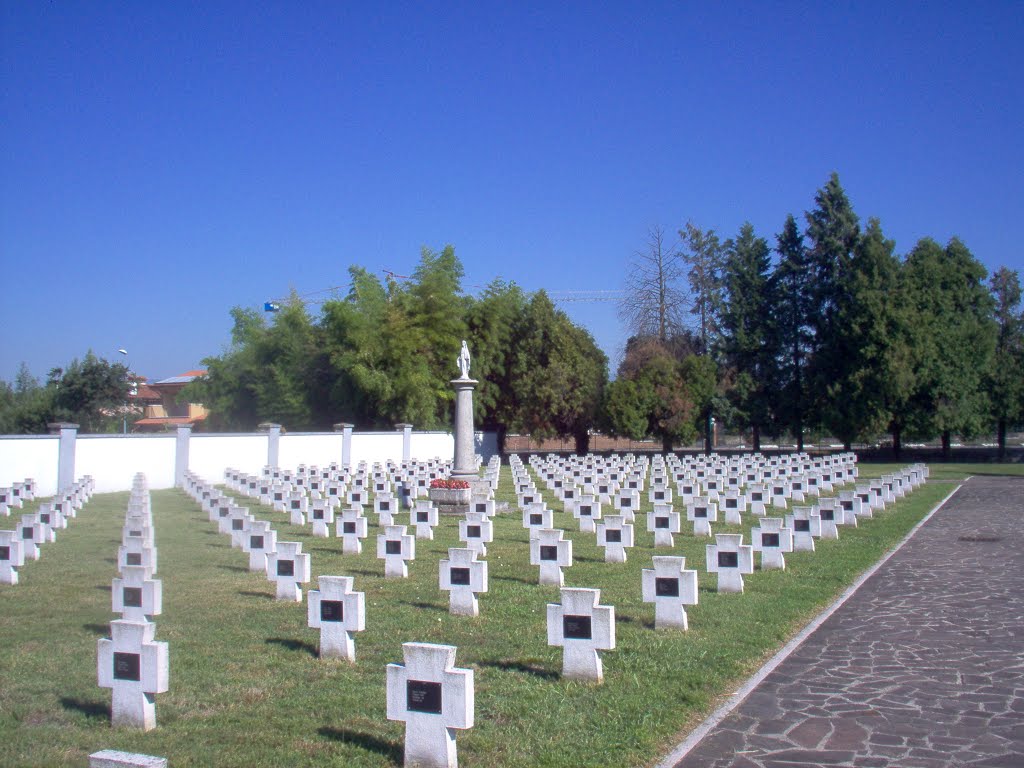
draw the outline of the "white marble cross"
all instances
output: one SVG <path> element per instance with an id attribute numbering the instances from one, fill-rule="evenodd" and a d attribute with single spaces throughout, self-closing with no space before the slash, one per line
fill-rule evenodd
<path id="1" fill-rule="evenodd" d="M 0 530 L 0 583 L 14 585 L 18 583 L 18 574 L 16 569 L 24 565 L 23 548 L 20 529 L 14 530 Z"/>
<path id="2" fill-rule="evenodd" d="M 527 529 L 531 540 L 537 537 L 539 531 L 543 529 L 549 529 L 553 527 L 553 511 L 548 508 L 542 503 L 534 503 L 527 505 L 523 512 L 523 527 Z"/>
<path id="3" fill-rule="evenodd" d="M 319 658 L 337 658 L 355 662 L 355 648 L 352 633 L 365 630 L 365 593 L 352 591 L 353 577 L 320 575 L 318 579 L 319 590 L 310 590 L 308 597 L 308 626 L 320 630 Z"/>
<path id="4" fill-rule="evenodd" d="M 630 523 L 634 522 L 636 513 L 640 510 L 640 495 L 638 489 L 623 488 L 618 491 L 613 501 L 613 506 L 619 515 L 623 517 L 626 521 Z"/>
<path id="5" fill-rule="evenodd" d="M 548 645 L 563 648 L 563 676 L 570 679 L 590 681 L 599 683 L 603 681 L 603 664 L 597 651 L 615 649 L 615 621 L 614 606 L 599 606 L 600 590 L 562 587 L 561 592 L 561 604 L 547 604 L 547 623 Z"/>
<path id="6" fill-rule="evenodd" d="M 394 516 L 399 510 L 399 505 L 397 499 L 390 494 L 377 494 L 374 499 L 374 513 L 379 516 L 379 523 L 381 526 L 394 524 Z"/>
<path id="7" fill-rule="evenodd" d="M 687 511 L 687 519 L 693 523 L 694 536 L 712 536 L 710 523 L 717 522 L 717 504 L 704 496 L 695 496 L 690 503 L 686 505 Z"/>
<path id="8" fill-rule="evenodd" d="M 544 585 L 563 586 L 564 582 L 563 568 L 573 566 L 572 541 L 563 538 L 563 531 L 558 529 L 543 529 L 538 532 L 538 536 L 530 541 L 530 564 L 539 566 L 539 584 Z"/>
<path id="9" fill-rule="evenodd" d="M 605 562 L 623 563 L 627 561 L 626 549 L 634 546 L 634 529 L 632 524 L 625 521 L 624 517 L 620 515 L 608 515 L 596 524 L 597 544 L 605 549 Z"/>
<path id="10" fill-rule="evenodd" d="M 593 494 L 581 495 L 574 506 L 573 512 L 573 516 L 579 521 L 580 531 L 591 533 L 595 532 L 596 528 L 596 521 L 601 519 L 602 515 L 602 510 L 600 502 Z"/>
<path id="11" fill-rule="evenodd" d="M 459 540 L 465 543 L 466 547 L 477 552 L 480 557 L 486 556 L 487 552 L 486 544 L 493 541 L 493 524 L 487 516 L 474 512 L 468 512 L 459 523 Z"/>
<path id="12" fill-rule="evenodd" d="M 415 535 L 417 539 L 424 540 L 433 540 L 434 537 L 433 528 L 439 524 L 439 510 L 431 503 L 422 504 L 419 500 L 410 513 L 411 522 L 415 525 Z"/>
<path id="13" fill-rule="evenodd" d="M 747 501 L 750 507 L 751 514 L 758 516 L 762 516 L 766 514 L 766 503 L 768 499 L 768 490 L 762 483 L 756 483 L 748 486 L 746 490 Z"/>
<path id="14" fill-rule="evenodd" d="M 670 628 L 686 630 L 688 626 L 688 619 L 685 609 L 685 605 L 698 605 L 697 571 L 685 569 L 685 558 L 676 556 L 653 556 L 653 569 L 642 569 L 642 598 L 644 602 L 653 602 L 655 606 L 655 625 L 657 629 Z"/>
<path id="15" fill-rule="evenodd" d="M 276 551 L 276 532 L 272 530 L 270 522 L 254 520 L 249 523 L 249 528 L 242 547 L 243 551 L 249 553 L 249 570 L 253 572 L 267 572 L 267 554 Z"/>
<path id="16" fill-rule="evenodd" d="M 681 514 L 675 511 L 670 503 L 656 503 L 653 510 L 647 514 L 647 527 L 649 532 L 653 532 L 655 547 L 665 547 L 670 548 L 674 546 L 674 539 L 673 534 L 681 532 Z"/>
<path id="17" fill-rule="evenodd" d="M 470 507 L 470 511 L 477 514 L 481 514 L 485 516 L 490 517 L 495 514 L 496 504 L 493 498 L 487 498 L 479 495 L 475 495 L 471 498 Z"/>
<path id="18" fill-rule="evenodd" d="M 406 533 L 406 527 L 402 525 L 393 525 L 384 527 L 384 532 L 377 536 L 377 558 L 385 561 L 385 579 L 408 578 L 408 569 L 406 561 L 415 560 L 415 537 Z"/>
<path id="19" fill-rule="evenodd" d="M 648 501 L 653 504 L 672 504 L 673 500 L 673 494 L 672 489 L 663 484 L 652 485 L 648 493 Z"/>
<path id="20" fill-rule="evenodd" d="M 121 618 L 126 621 L 143 622 L 153 620 L 149 617 L 162 613 L 162 581 L 152 579 L 144 566 L 126 566 L 122 569 L 120 577 L 115 577 L 112 582 L 112 612 L 121 614 Z"/>
<path id="21" fill-rule="evenodd" d="M 310 503 L 309 510 L 309 519 L 312 524 L 312 536 L 320 538 L 329 538 L 331 534 L 330 528 L 335 524 L 335 513 L 334 509 L 326 499 L 315 499 Z"/>
<path id="22" fill-rule="evenodd" d="M 397 721 L 404 721 L 406 725 L 404 765 L 428 768 L 456 768 L 458 763 L 454 730 L 473 728 L 475 707 L 473 670 L 454 668 L 457 647 L 424 643 L 403 643 L 404 665 L 392 664 L 387 665 L 387 719 Z"/>
<path id="23" fill-rule="evenodd" d="M 154 642 L 155 624 L 147 622 L 114 621 L 110 623 L 112 639 L 98 639 L 98 687 L 112 688 L 112 725 L 137 727 L 147 731 L 156 728 L 155 695 L 168 691 L 169 663 L 167 642 Z"/>
<path id="24" fill-rule="evenodd" d="M 718 573 L 717 592 L 743 593 L 744 589 L 743 574 L 753 574 L 753 551 L 751 546 L 742 544 L 742 534 L 715 534 L 716 544 L 706 546 L 707 567 L 708 573 Z"/>
<path id="25" fill-rule="evenodd" d="M 276 583 L 276 596 L 278 600 L 294 602 L 302 602 L 302 592 L 299 585 L 308 582 L 310 578 L 310 555 L 302 552 L 302 543 L 296 542 L 278 541 L 275 552 L 267 554 L 267 565 L 268 579 Z"/>
<path id="26" fill-rule="evenodd" d="M 479 616 L 477 593 L 486 593 L 488 589 L 488 567 L 485 561 L 477 560 L 477 551 L 467 548 L 449 548 L 448 559 L 441 559 L 439 565 L 439 581 L 440 589 L 449 592 L 449 610 L 452 615 Z"/>
<path id="27" fill-rule="evenodd" d="M 39 520 L 37 512 L 32 514 L 22 515 L 21 522 L 17 529 L 20 533 L 23 550 L 23 556 L 25 560 L 38 560 L 41 555 L 40 545 L 47 543 L 50 539 L 50 527 Z"/>
<path id="28" fill-rule="evenodd" d="M 128 537 L 126 543 L 118 548 L 118 566 L 119 572 L 126 566 L 143 566 L 148 568 L 151 576 L 157 574 L 157 548 L 145 545 L 139 538 Z"/>
<path id="29" fill-rule="evenodd" d="M 308 506 L 308 498 L 304 491 L 295 491 L 289 494 L 286 501 L 290 524 L 296 526 L 304 526 L 306 523 L 306 513 Z"/>
<path id="30" fill-rule="evenodd" d="M 362 507 L 354 506 L 344 510 L 336 520 L 336 535 L 343 540 L 343 554 L 360 554 L 362 550 L 362 539 L 366 538 L 368 523 L 362 512 Z"/>
<path id="31" fill-rule="evenodd" d="M 857 527 L 858 523 L 857 519 L 861 512 L 862 502 L 855 492 L 851 491 L 840 491 L 838 498 L 838 505 L 843 517 L 843 524 L 853 527 Z"/>
<path id="32" fill-rule="evenodd" d="M 758 520 L 759 526 L 751 530 L 752 545 L 753 551 L 761 553 L 761 570 L 785 570 L 785 563 L 784 554 L 793 551 L 793 542 L 792 531 L 788 528 L 784 527 L 782 518 L 773 518 L 763 517 Z"/>
<path id="33" fill-rule="evenodd" d="M 837 524 L 841 522 L 841 518 L 845 519 L 845 516 L 838 507 L 838 501 L 834 498 L 821 498 L 816 508 L 819 517 L 820 535 L 821 539 L 839 539 L 839 534 Z"/>
<path id="34" fill-rule="evenodd" d="M 814 539 L 820 537 L 820 518 L 812 507 L 795 507 L 792 514 L 786 515 L 786 527 L 793 531 L 793 541 L 794 551 L 815 551 Z"/>
<path id="35" fill-rule="evenodd" d="M 733 488 L 724 492 L 719 503 L 720 510 L 724 512 L 724 522 L 729 525 L 742 525 L 742 520 L 741 513 L 746 511 L 746 497 Z"/>
<path id="36" fill-rule="evenodd" d="M 231 548 L 244 549 L 244 544 L 248 536 L 249 529 L 253 521 L 253 517 L 247 508 L 239 507 L 233 507 L 227 522 L 228 532 L 231 538 Z"/>

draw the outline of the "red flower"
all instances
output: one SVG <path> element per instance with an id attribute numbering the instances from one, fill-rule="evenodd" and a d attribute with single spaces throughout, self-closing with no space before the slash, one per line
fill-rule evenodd
<path id="1" fill-rule="evenodd" d="M 470 486 L 468 482 L 463 480 L 451 479 L 446 480 L 440 479 L 433 479 L 430 484 L 430 488 L 433 489 L 459 490 L 468 489 Z"/>

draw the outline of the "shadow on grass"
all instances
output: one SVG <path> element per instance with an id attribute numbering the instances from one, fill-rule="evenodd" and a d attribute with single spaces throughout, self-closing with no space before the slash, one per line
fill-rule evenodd
<path id="1" fill-rule="evenodd" d="M 321 553 L 333 555 L 342 554 L 341 550 L 324 547 L 312 547 L 307 551 L 312 552 Z"/>
<path id="2" fill-rule="evenodd" d="M 109 636 L 110 632 L 110 628 L 109 624 L 90 623 L 82 624 L 82 628 L 88 631 L 101 636 Z"/>
<path id="3" fill-rule="evenodd" d="M 239 591 L 238 594 L 242 596 L 257 597 L 268 599 L 276 599 L 274 595 L 265 592 L 249 591 Z"/>
<path id="4" fill-rule="evenodd" d="M 492 575 L 490 578 L 494 580 L 516 582 L 533 586 L 537 584 L 537 580 L 532 580 L 510 576 L 500 576 Z"/>
<path id="5" fill-rule="evenodd" d="M 536 665 L 525 664 L 520 662 L 477 662 L 480 667 L 499 669 L 505 671 L 518 672 L 531 675 L 544 680 L 556 680 L 560 678 L 560 674 Z"/>
<path id="6" fill-rule="evenodd" d="M 115 558 L 104 558 L 104 562 L 111 564 L 117 564 L 117 559 Z"/>
<path id="7" fill-rule="evenodd" d="M 402 601 L 403 603 L 416 608 L 438 610 L 447 613 L 449 607 L 441 605 L 423 602 L 409 601 Z"/>
<path id="8" fill-rule="evenodd" d="M 109 720 L 111 717 L 111 706 L 105 703 L 85 701 L 78 699 L 63 697 L 59 700 L 64 709 L 77 711 L 83 714 L 88 718 L 93 719 L 102 719 Z"/>
<path id="9" fill-rule="evenodd" d="M 581 556 L 575 556 L 573 561 L 596 563 L 604 563 L 606 562 L 604 558 L 589 557 Z"/>
<path id="10" fill-rule="evenodd" d="M 310 643 L 304 641 L 288 638 L 273 637 L 265 640 L 265 644 L 270 644 L 279 645 L 289 650 L 296 651 L 303 651 L 316 658 L 320 655 L 316 646 Z"/>
<path id="11" fill-rule="evenodd" d="M 325 738 L 340 742 L 357 746 L 369 751 L 377 753 L 400 765 L 404 759 L 403 749 L 401 745 L 367 734 L 352 730 L 325 726 L 318 729 L 318 734 Z"/>
<path id="12" fill-rule="evenodd" d="M 112 587 L 109 585 L 98 585 L 94 588 L 100 591 L 104 591 L 108 592 L 108 593 L 112 591 Z"/>
<path id="13" fill-rule="evenodd" d="M 236 572 L 248 573 L 249 569 L 246 567 L 231 565 L 218 565 L 217 567 L 224 570 Z"/>

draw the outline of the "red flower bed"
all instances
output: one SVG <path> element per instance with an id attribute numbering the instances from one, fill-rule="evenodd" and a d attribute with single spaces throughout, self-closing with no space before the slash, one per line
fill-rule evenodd
<path id="1" fill-rule="evenodd" d="M 468 489 L 470 486 L 468 482 L 463 480 L 449 479 L 450 480 L 435 479 L 430 482 L 430 488 L 433 489 L 459 490 Z"/>

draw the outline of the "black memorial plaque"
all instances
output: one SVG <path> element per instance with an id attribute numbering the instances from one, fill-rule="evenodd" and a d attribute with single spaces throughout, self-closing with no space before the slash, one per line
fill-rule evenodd
<path id="1" fill-rule="evenodd" d="M 622 507 L 632 507 L 632 500 L 629 496 L 621 498 L 620 505 Z"/>
<path id="2" fill-rule="evenodd" d="M 468 525 L 466 528 L 466 534 L 467 538 L 481 538 L 481 526 L 477 525 Z"/>
<path id="3" fill-rule="evenodd" d="M 321 599 L 320 604 L 320 618 L 322 622 L 342 622 L 344 619 L 344 605 L 343 601 Z"/>
<path id="4" fill-rule="evenodd" d="M 718 568 L 738 568 L 738 552 L 717 552 Z"/>
<path id="5" fill-rule="evenodd" d="M 345 521 L 342 525 L 343 534 L 356 534 L 356 523 Z"/>
<path id="6" fill-rule="evenodd" d="M 777 533 L 761 533 L 761 546 L 764 548 L 778 548 L 780 545 L 780 535 Z"/>
<path id="7" fill-rule="evenodd" d="M 752 501 L 758 502 L 762 502 L 764 500 L 763 493 L 759 492 L 753 492 L 751 495 Z"/>
<path id="8" fill-rule="evenodd" d="M 287 577 L 294 576 L 294 560 L 277 560 L 277 575 Z"/>
<path id="9" fill-rule="evenodd" d="M 34 537 L 34 528 L 30 526 L 22 528 L 22 540 L 32 540 Z"/>
<path id="10" fill-rule="evenodd" d="M 136 587 L 123 587 L 123 595 L 122 599 L 124 607 L 130 607 L 141 608 L 143 599 L 142 588 Z"/>
<path id="11" fill-rule="evenodd" d="M 11 560 L 10 550 L 10 546 L 0 546 L 0 560 L 5 561 Z"/>
<path id="12" fill-rule="evenodd" d="M 382 511 L 390 511 L 390 502 L 386 501 L 380 501 L 379 504 L 379 509 Z"/>
<path id="13" fill-rule="evenodd" d="M 313 520 L 323 520 L 325 516 L 324 510 L 320 509 L 313 509 Z"/>
<path id="14" fill-rule="evenodd" d="M 829 522 L 834 521 L 834 510 L 830 509 L 820 509 L 819 516 L 820 520 Z"/>
<path id="15" fill-rule="evenodd" d="M 291 509 L 296 511 L 301 509 L 301 500 L 292 500 L 291 503 Z"/>
<path id="16" fill-rule="evenodd" d="M 703 519 L 708 517 L 708 509 L 705 507 L 694 507 L 694 518 Z"/>
<path id="17" fill-rule="evenodd" d="M 591 617 L 583 615 L 563 615 L 563 635 L 565 639 L 569 639 L 588 640 L 592 639 L 592 630 Z"/>
<path id="18" fill-rule="evenodd" d="M 385 543 L 385 555 L 400 555 L 402 551 L 401 541 L 395 540 L 387 540 Z"/>
<path id="19" fill-rule="evenodd" d="M 669 518 L 666 516 L 659 516 L 655 518 L 655 529 L 669 529 Z"/>
<path id="20" fill-rule="evenodd" d="M 526 495 L 528 496 L 524 496 L 524 504 L 530 504 L 534 503 L 534 497 L 531 495 Z"/>
<path id="21" fill-rule="evenodd" d="M 261 534 L 260 536 L 252 535 L 250 538 L 250 549 L 257 550 L 262 550 L 264 547 L 264 538 Z"/>
<path id="22" fill-rule="evenodd" d="M 734 498 L 726 498 L 726 509 L 738 509 L 738 500 Z"/>
<path id="23" fill-rule="evenodd" d="M 442 713 L 442 685 L 436 682 L 407 680 L 407 711 L 438 715 Z"/>
<path id="24" fill-rule="evenodd" d="M 487 510 L 487 504 L 484 502 L 477 502 L 475 509 L 476 513 L 485 514 Z"/>
<path id="25" fill-rule="evenodd" d="M 540 548 L 540 561 L 556 561 L 558 558 L 558 546 L 542 545 Z"/>
<path id="26" fill-rule="evenodd" d="M 417 511 L 417 522 L 423 523 L 427 523 L 429 518 L 428 512 L 424 511 Z"/>
<path id="27" fill-rule="evenodd" d="M 239 531 L 243 530 L 244 526 L 244 519 L 236 518 L 231 521 L 233 526 L 231 526 L 233 531 Z"/>
<path id="28" fill-rule="evenodd" d="M 114 652 L 113 657 L 113 677 L 116 680 L 135 681 L 141 681 L 141 654 Z"/>
<path id="29" fill-rule="evenodd" d="M 810 531 L 810 521 L 805 519 L 797 519 L 793 521 L 794 525 L 793 530 L 796 532 L 803 532 L 805 533 Z"/>
<path id="30" fill-rule="evenodd" d="M 139 530 L 132 530 L 130 531 L 129 532 L 129 536 L 134 537 L 141 537 L 143 533 Z"/>
<path id="31" fill-rule="evenodd" d="M 622 539 L 622 533 L 621 529 L 606 529 L 605 536 L 606 543 L 621 543 Z"/>
<path id="32" fill-rule="evenodd" d="M 50 515 L 46 513 L 40 513 L 40 521 L 45 524 L 50 525 Z M 138 535 L 133 533 L 130 535 Z"/>
<path id="33" fill-rule="evenodd" d="M 664 500 L 665 498 L 665 493 L 661 491 L 655 491 L 655 500 L 660 501 Z"/>
<path id="34" fill-rule="evenodd" d="M 465 567 L 450 567 L 450 581 L 453 586 L 470 586 L 470 569 Z"/>
<path id="35" fill-rule="evenodd" d="M 142 565 L 142 553 L 126 553 L 126 564 L 130 566 L 138 566 Z"/>
<path id="36" fill-rule="evenodd" d="M 655 595 L 658 597 L 678 597 L 680 594 L 679 579 L 675 577 L 657 577 L 655 580 Z"/>
<path id="37" fill-rule="evenodd" d="M 853 504 L 852 500 L 844 500 L 840 502 L 840 504 L 842 509 L 847 512 L 851 512 L 853 509 Z"/>
<path id="38" fill-rule="evenodd" d="M 283 499 L 283 494 L 278 492 L 274 494 L 274 500 L 277 501 L 282 501 Z"/>
<path id="39" fill-rule="evenodd" d="M 529 521 L 531 526 L 538 526 L 543 524 L 543 518 L 542 514 L 536 513 L 531 513 L 529 517 Z"/>
<path id="40" fill-rule="evenodd" d="M 577 507 L 580 516 L 592 516 L 592 510 L 590 505 L 581 505 Z"/>
<path id="41" fill-rule="evenodd" d="M 227 518 L 230 512 L 230 508 L 225 506 L 219 508 L 218 513 L 220 518 Z"/>

